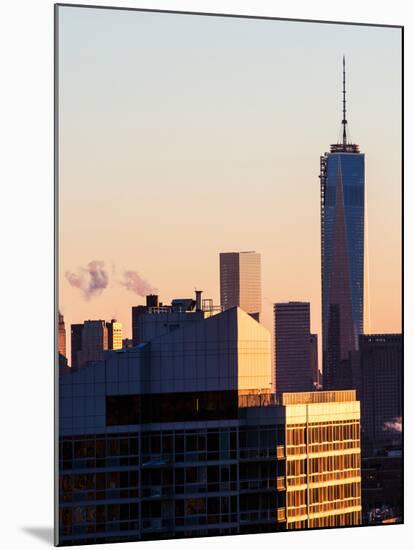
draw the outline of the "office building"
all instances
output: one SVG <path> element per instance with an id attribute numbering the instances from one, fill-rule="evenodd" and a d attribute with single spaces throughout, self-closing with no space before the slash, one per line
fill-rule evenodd
<path id="1" fill-rule="evenodd" d="M 297 393 L 282 393 L 280 406 L 284 407 L 285 425 L 285 442 L 277 447 L 278 463 L 278 483 L 286 492 L 285 505 L 278 508 L 278 521 L 286 520 L 286 529 L 331 527 L 357 525 L 361 524 L 360 415 L 360 404 L 356 399 L 355 390 L 346 391 Z"/>
<path id="2" fill-rule="evenodd" d="M 79 353 L 82 349 L 82 337 L 83 323 L 79 324 L 72 324 L 71 327 L 71 367 L 76 369 L 79 365 L 79 356 L 78 358 Z"/>
<path id="3" fill-rule="evenodd" d="M 252 251 L 246 252 L 236 252 L 220 253 L 220 295 L 221 305 L 224 310 L 234 307 L 239 307 L 249 314 L 256 320 L 260 321 L 261 303 L 261 258 L 260 254 Z"/>
<path id="4" fill-rule="evenodd" d="M 110 320 L 112 321 L 106 323 L 108 339 L 108 349 L 112 350 L 123 349 L 122 330 L 122 324 L 115 319 Z"/>
<path id="5" fill-rule="evenodd" d="M 283 397 L 280 404 L 269 390 L 271 377 L 270 333 L 240 308 L 233 308 L 167 332 L 130 349 L 105 352 L 103 359 L 60 377 L 60 435 L 59 468 L 60 473 L 59 512 L 60 545 L 219 535 L 283 530 L 305 525 L 359 524 L 357 496 L 352 484 L 358 482 L 358 429 L 349 428 L 358 423 L 358 405 L 351 391 L 340 400 L 335 392 L 319 393 L 319 403 L 306 394 Z M 302 496 L 290 498 L 308 482 L 313 491 L 309 514 L 298 508 Z M 305 431 L 316 443 L 314 448 L 302 449 L 300 439 Z M 302 475 L 303 453 L 309 461 L 316 461 L 307 478 Z M 356 459 L 334 462 L 339 451 Z M 330 457 L 323 462 L 321 452 Z"/>
<path id="6" fill-rule="evenodd" d="M 318 358 L 318 339 L 317 334 L 311 334 L 309 339 L 310 345 L 310 362 L 312 374 L 313 384 L 314 389 L 321 389 L 321 377 L 319 369 Z"/>
<path id="7" fill-rule="evenodd" d="M 102 320 L 88 320 L 83 323 L 71 325 L 71 349 L 72 367 L 76 368 L 84 366 L 86 363 L 101 360 L 103 357 L 103 352 L 107 350 L 113 350 L 122 349 L 123 345 L 122 332 L 122 324 L 113 318 L 109 323 Z"/>
<path id="8" fill-rule="evenodd" d="M 81 331 L 81 348 L 78 352 L 78 367 L 82 367 L 89 363 L 102 360 L 104 351 L 108 350 L 108 331 L 106 322 L 103 320 L 88 320 L 83 323 L 83 327 Z"/>
<path id="9" fill-rule="evenodd" d="M 402 334 L 373 334 L 371 335 L 361 335 L 359 341 L 359 352 L 354 356 L 353 383 L 358 392 L 358 398 L 361 402 L 361 425 L 363 448 L 363 452 L 368 454 L 392 447 L 401 449 L 402 443 L 402 407 L 403 393 L 402 378 L 403 374 L 402 351 Z"/>
<path id="10" fill-rule="evenodd" d="M 321 157 L 320 187 L 321 191 L 321 250 L 322 284 L 322 339 L 323 361 L 323 389 L 333 389 L 337 387 L 336 382 L 337 371 L 341 361 L 347 360 L 350 352 L 358 349 L 358 336 L 363 333 L 364 283 L 364 221 L 365 159 L 364 154 L 360 152 L 359 146 L 348 142 L 345 93 L 345 60 L 343 70 L 343 95 L 342 142 L 330 146 L 330 152 Z"/>
<path id="11" fill-rule="evenodd" d="M 276 389 L 277 393 L 286 392 L 312 391 L 314 387 L 313 381 L 314 375 L 312 368 L 311 357 L 310 308 L 310 304 L 306 302 L 288 302 L 274 304 L 275 328 L 275 341 Z"/>

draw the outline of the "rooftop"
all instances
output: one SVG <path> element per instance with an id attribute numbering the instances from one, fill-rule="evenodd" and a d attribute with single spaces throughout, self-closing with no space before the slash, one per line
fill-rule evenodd
<path id="1" fill-rule="evenodd" d="M 280 397 L 280 405 L 286 405 L 306 404 L 321 403 L 347 402 L 356 400 L 356 390 L 342 390 L 338 391 L 324 391 L 304 392 L 282 393 Z"/>

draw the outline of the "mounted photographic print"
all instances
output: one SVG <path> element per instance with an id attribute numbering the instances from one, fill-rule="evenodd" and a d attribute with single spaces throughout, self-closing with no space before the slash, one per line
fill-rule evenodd
<path id="1" fill-rule="evenodd" d="M 402 167 L 402 27 L 98 7 L 62 4 L 55 6 L 56 246 L 56 545 L 72 545 L 379 525 L 403 522 Z"/>

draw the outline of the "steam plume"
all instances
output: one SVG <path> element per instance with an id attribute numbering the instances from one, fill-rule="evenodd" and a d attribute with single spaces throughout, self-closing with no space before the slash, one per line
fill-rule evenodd
<path id="1" fill-rule="evenodd" d="M 128 290 L 133 292 L 141 296 L 145 296 L 154 292 L 156 290 L 135 271 L 131 270 L 125 270 L 123 274 L 123 280 L 119 282 Z"/>
<path id="2" fill-rule="evenodd" d="M 402 417 L 396 417 L 391 421 L 385 422 L 383 428 L 384 431 L 390 431 L 402 433 Z"/>
<path id="3" fill-rule="evenodd" d="M 67 271 L 65 274 L 66 278 L 71 286 L 79 289 L 82 293 L 84 298 L 88 300 L 93 297 L 101 294 L 104 289 L 108 286 L 109 277 L 104 265 L 104 261 L 91 261 L 84 267 L 79 268 L 78 273 L 75 273 Z"/>

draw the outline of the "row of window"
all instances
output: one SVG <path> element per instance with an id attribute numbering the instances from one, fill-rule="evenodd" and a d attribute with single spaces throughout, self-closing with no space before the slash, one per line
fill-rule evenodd
<path id="1" fill-rule="evenodd" d="M 168 422 L 179 422 L 203 420 L 225 420 L 238 418 L 238 391 L 226 391 L 194 392 L 185 392 L 158 394 L 116 395 L 106 397 L 106 426 L 113 426 Z"/>
<path id="2" fill-rule="evenodd" d="M 304 425 L 298 427 L 294 426 L 288 426 L 286 432 L 286 446 L 294 446 L 317 443 L 341 441 L 354 440 L 359 440 L 360 436 L 360 431 L 359 422 L 355 421 L 349 421 L 334 424 L 332 423 L 325 423 L 327 424 L 309 426 L 308 428 Z"/>
<path id="3" fill-rule="evenodd" d="M 324 502 L 329 501 L 335 501 L 353 498 L 358 498 L 361 496 L 361 492 L 360 483 L 346 483 L 348 484 L 343 484 L 325 487 L 321 487 L 309 490 L 309 503 L 312 504 Z"/>
<path id="4" fill-rule="evenodd" d="M 342 526 L 361 525 L 361 512 L 356 511 L 352 512 L 339 514 L 318 518 L 314 518 L 309 520 L 309 528 L 333 527 Z"/>

